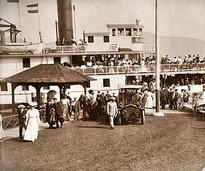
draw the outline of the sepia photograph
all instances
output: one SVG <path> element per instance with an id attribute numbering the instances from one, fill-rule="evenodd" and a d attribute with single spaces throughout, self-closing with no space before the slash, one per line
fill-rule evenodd
<path id="1" fill-rule="evenodd" d="M 123 171 L 205 171 L 205 17 L 205 0 L 0 0 L 0 171 Z"/>

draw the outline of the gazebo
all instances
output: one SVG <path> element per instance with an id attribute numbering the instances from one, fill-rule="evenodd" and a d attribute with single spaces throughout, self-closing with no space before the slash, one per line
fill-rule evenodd
<path id="1" fill-rule="evenodd" d="M 24 71 L 16 74 L 3 80 L 0 81 L 3 82 L 7 82 L 11 83 L 12 97 L 12 112 L 15 112 L 15 88 L 20 85 L 23 86 L 33 86 L 36 90 L 36 94 L 38 106 L 39 108 L 40 102 L 40 91 L 41 87 L 45 86 L 54 85 L 59 87 L 60 91 L 60 94 L 67 87 L 71 85 L 82 85 L 84 89 L 85 94 L 86 92 L 86 86 L 87 88 L 90 82 L 96 80 L 93 78 L 80 73 L 77 71 L 68 67 L 58 64 L 41 64 L 34 67 Z"/>

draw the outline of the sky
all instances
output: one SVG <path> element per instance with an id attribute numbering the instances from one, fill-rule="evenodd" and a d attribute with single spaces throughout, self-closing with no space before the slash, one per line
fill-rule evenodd
<path id="1" fill-rule="evenodd" d="M 83 28 L 87 31 L 93 31 L 97 30 L 102 31 L 106 30 L 106 23 L 134 23 L 136 19 L 139 19 L 141 24 L 144 25 L 144 31 L 150 32 L 154 33 L 154 12 L 155 0 L 83 0 L 72 0 L 76 8 L 76 20 L 78 32 L 82 32 Z M 204 20 L 205 16 L 205 0 L 158 0 L 158 21 L 159 33 L 160 35 L 169 36 L 190 37 L 192 38 L 205 40 L 204 32 L 205 28 L 205 24 Z"/>
<path id="2" fill-rule="evenodd" d="M 136 19 L 139 19 L 140 24 L 144 25 L 144 31 L 154 33 L 154 0 L 73 0 L 73 4 L 75 5 L 75 15 L 77 39 L 81 38 L 83 30 L 87 32 L 107 32 L 106 24 L 125 23 L 130 24 L 135 23 Z M 158 13 L 159 15 L 158 20 L 159 34 L 165 36 L 187 37 L 196 39 L 205 40 L 204 32 L 205 28 L 205 24 L 204 20 L 205 16 L 205 0 L 158 0 Z M 19 6 L 15 3 L 7 3 L 7 0 L 0 0 L 0 17 L 5 18 L 10 21 L 11 21 L 22 29 L 21 37 L 25 37 L 31 41 L 38 41 L 38 15 L 25 13 L 27 12 L 26 5 L 29 3 L 37 2 L 37 0 L 19 0 Z M 55 20 L 57 20 L 57 6 L 56 0 L 39 0 L 40 18 L 40 25 L 43 37 L 43 39 L 47 42 L 55 41 Z M 19 11 L 17 7 L 19 7 Z"/>

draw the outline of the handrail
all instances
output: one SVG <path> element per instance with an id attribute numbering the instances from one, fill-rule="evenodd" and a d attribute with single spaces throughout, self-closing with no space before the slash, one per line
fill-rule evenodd
<path id="1" fill-rule="evenodd" d="M 142 65 L 144 66 L 139 65 L 135 65 L 119 66 L 104 66 L 82 67 L 75 67 L 74 69 L 84 74 L 91 75 L 103 75 L 122 74 L 145 74 L 154 73 L 155 71 L 155 67 L 157 67 L 153 64 L 149 64 L 151 65 Z M 201 63 L 197 64 L 161 64 L 161 73 L 165 73 L 164 74 L 172 72 L 183 72 L 204 71 L 205 67 L 205 63 Z"/>
<path id="2" fill-rule="evenodd" d="M 13 128 L 17 126 L 18 126 L 19 123 L 18 114 L 13 114 L 15 115 L 3 116 L 2 119 L 3 129 Z"/>
<path id="3" fill-rule="evenodd" d="M 61 53 L 66 53 L 70 52 L 73 53 L 86 52 L 86 45 L 63 45 L 61 46 L 48 46 L 44 49 L 44 53 L 56 52 Z"/>

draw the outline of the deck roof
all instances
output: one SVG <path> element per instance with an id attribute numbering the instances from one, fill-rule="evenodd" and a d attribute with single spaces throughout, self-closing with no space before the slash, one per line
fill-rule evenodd
<path id="1" fill-rule="evenodd" d="M 22 72 L 16 74 L 3 80 L 0 81 L 3 82 L 7 82 L 21 84 L 41 83 L 48 84 L 63 84 L 65 83 L 74 84 L 92 81 L 95 80 L 94 78 L 87 76 L 75 70 L 68 67 L 64 66 L 60 64 L 41 64 L 36 66 Z"/>

